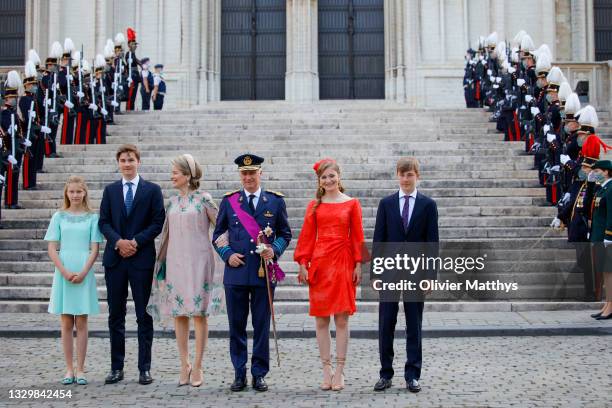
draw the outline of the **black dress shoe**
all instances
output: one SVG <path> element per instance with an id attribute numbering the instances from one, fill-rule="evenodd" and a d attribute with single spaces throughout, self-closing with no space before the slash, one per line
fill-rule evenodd
<path id="1" fill-rule="evenodd" d="M 23 209 L 25 208 L 19 205 L 15 204 L 14 205 L 6 206 L 4 207 L 7 209 Z"/>
<path id="2" fill-rule="evenodd" d="M 246 388 L 247 384 L 245 378 L 240 378 L 236 377 L 230 388 L 232 392 L 237 392 L 242 391 Z"/>
<path id="3" fill-rule="evenodd" d="M 259 392 L 264 392 L 268 390 L 268 387 L 265 381 L 264 377 L 253 377 L 253 383 L 252 385 L 255 390 Z"/>
<path id="4" fill-rule="evenodd" d="M 596 319 L 597 318 L 601 316 L 602 314 L 602 312 L 597 312 L 599 313 L 592 314 L 590 315 L 591 317 Z"/>
<path id="5" fill-rule="evenodd" d="M 419 380 L 413 379 L 408 381 L 407 382 L 407 387 L 410 392 L 417 393 L 421 390 L 421 387 L 418 381 Z"/>
<path id="6" fill-rule="evenodd" d="M 600 316 L 595 319 L 597 320 L 605 320 L 612 319 L 612 313 L 611 313 L 606 316 L 600 315 Z"/>
<path id="7" fill-rule="evenodd" d="M 105 379 L 105 384 L 113 384 L 118 382 L 122 380 L 124 376 L 123 371 L 124 370 L 111 370 Z"/>
<path id="8" fill-rule="evenodd" d="M 381 377 L 377 382 L 374 387 L 374 391 L 383 391 L 388 388 L 392 387 L 392 380 L 390 379 L 383 378 Z"/>
<path id="9" fill-rule="evenodd" d="M 152 383 L 153 381 L 153 379 L 150 373 L 151 372 L 147 370 L 145 371 L 141 371 L 139 377 L 139 384 L 143 385 L 147 385 Z"/>

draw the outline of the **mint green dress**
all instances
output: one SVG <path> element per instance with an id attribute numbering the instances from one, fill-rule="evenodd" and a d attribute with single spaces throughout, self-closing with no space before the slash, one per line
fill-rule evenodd
<path id="1" fill-rule="evenodd" d="M 79 215 L 73 215 L 63 211 L 58 211 L 52 216 L 44 241 L 59 241 L 59 256 L 62 263 L 69 271 L 76 273 L 81 272 L 90 254 L 90 243 L 95 242 L 100 243 L 104 241 L 98 227 L 99 214 L 90 213 Z M 100 312 L 97 294 L 96 280 L 93 267 L 83 281 L 77 285 L 66 280 L 56 267 L 55 269 L 48 312 L 54 314 L 85 315 L 94 315 Z"/>

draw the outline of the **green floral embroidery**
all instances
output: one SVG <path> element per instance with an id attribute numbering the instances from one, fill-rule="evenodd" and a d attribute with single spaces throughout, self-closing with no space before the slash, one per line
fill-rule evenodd
<path id="1" fill-rule="evenodd" d="M 167 289 L 170 293 L 173 289 L 173 285 L 170 283 L 168 283 L 167 285 Z"/>
<path id="2" fill-rule="evenodd" d="M 177 304 L 181 307 L 185 306 L 184 305 L 184 301 L 183 298 L 179 295 L 176 295 L 175 300 Z"/>
<path id="3" fill-rule="evenodd" d="M 202 285 L 204 286 L 202 287 L 205 292 L 209 292 L 210 291 L 209 284 L 210 283 L 206 282 Z"/>
<path id="4" fill-rule="evenodd" d="M 198 296 L 194 298 L 194 303 L 195 307 L 200 307 L 200 305 L 202 301 L 202 298 L 199 294 Z"/>

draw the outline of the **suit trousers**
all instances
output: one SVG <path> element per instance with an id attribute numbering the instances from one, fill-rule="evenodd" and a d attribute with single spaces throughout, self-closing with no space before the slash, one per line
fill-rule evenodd
<path id="1" fill-rule="evenodd" d="M 109 316 L 108 320 L 111 345 L 111 369 L 116 370 L 122 370 L 124 366 L 125 348 L 125 328 L 126 306 L 128 294 L 128 283 L 131 290 L 135 306 L 138 329 L 138 367 L 140 371 L 150 370 L 151 364 L 151 352 L 154 330 L 152 317 L 146 311 L 151 291 L 153 275 L 153 269 L 141 270 L 133 268 L 129 260 L 122 260 L 115 266 L 111 268 L 105 268 L 105 276 L 107 291 L 107 299 L 109 311 Z"/>

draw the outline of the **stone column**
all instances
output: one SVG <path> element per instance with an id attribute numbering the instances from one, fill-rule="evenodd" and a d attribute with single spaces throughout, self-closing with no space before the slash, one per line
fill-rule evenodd
<path id="1" fill-rule="evenodd" d="M 572 60 L 576 62 L 583 62 L 587 60 L 587 49 L 586 20 L 587 14 L 586 5 L 584 0 L 571 0 L 571 45 L 572 49 L 571 52 Z"/>
<path id="2" fill-rule="evenodd" d="M 286 34 L 287 44 L 286 59 L 287 63 L 285 85 L 285 99 L 294 102 L 311 102 L 319 99 L 318 56 L 318 0 L 287 0 L 286 16 L 287 20 L 287 30 Z"/>
<path id="3" fill-rule="evenodd" d="M 594 13 L 593 0 L 586 0 L 586 26 L 588 29 L 585 28 L 586 36 L 587 36 L 586 43 L 586 47 L 587 51 L 586 58 L 587 61 L 595 61 L 595 47 L 594 24 Z"/>
<path id="4" fill-rule="evenodd" d="M 418 102 L 417 73 L 416 69 L 419 57 L 418 49 L 419 45 L 419 0 L 387 0 L 385 4 L 385 39 L 387 40 L 385 45 L 386 99 L 402 103 L 407 103 L 411 106 L 417 106 Z"/>
<path id="5" fill-rule="evenodd" d="M 505 0 L 492 0 L 490 7 L 490 21 L 491 23 L 490 32 L 496 31 L 498 34 L 498 41 L 502 41 L 505 40 L 506 33 L 505 32 L 505 21 L 506 17 L 504 5 L 505 5 Z M 445 24 L 442 20 L 440 24 Z M 512 35 L 509 32 L 508 35 Z"/>
<path id="6" fill-rule="evenodd" d="M 198 104 L 205 104 L 209 102 L 220 100 L 220 41 L 221 33 L 220 29 L 221 15 L 221 0 L 208 0 L 201 3 L 200 17 L 201 21 L 201 26 L 199 34 L 199 44 L 195 45 L 201 49 L 199 56 L 199 66 L 198 70 L 199 74 L 199 93 Z"/>
<path id="7" fill-rule="evenodd" d="M 95 44 L 94 53 L 103 52 L 106 41 L 107 32 L 106 31 L 107 24 L 106 7 L 106 0 L 96 0 L 95 9 L 95 33 L 94 31 Z"/>

